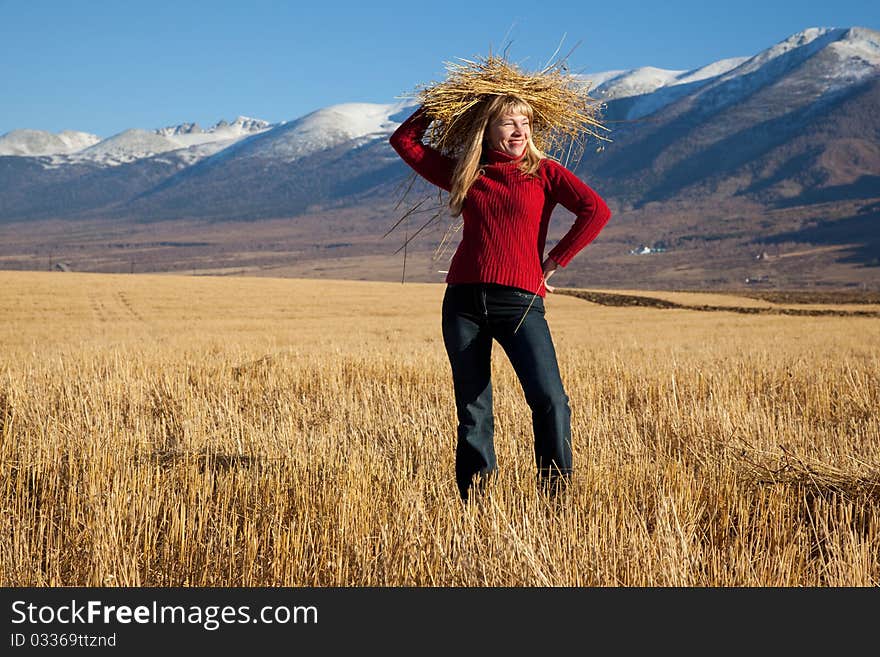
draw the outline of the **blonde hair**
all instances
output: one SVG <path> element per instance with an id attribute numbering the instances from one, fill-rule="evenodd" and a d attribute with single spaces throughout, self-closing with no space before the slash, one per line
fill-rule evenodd
<path id="1" fill-rule="evenodd" d="M 530 104 L 514 95 L 494 95 L 484 101 L 476 111 L 464 142 L 463 152 L 458 158 L 452 175 L 449 204 L 453 216 L 460 216 L 468 191 L 481 174 L 480 167 L 487 127 L 500 116 L 507 114 L 522 114 L 528 118 L 531 125 L 534 121 L 534 113 Z M 534 143 L 530 132 L 524 155 L 517 166 L 525 175 L 534 175 L 538 169 L 541 161 L 547 157 Z"/>

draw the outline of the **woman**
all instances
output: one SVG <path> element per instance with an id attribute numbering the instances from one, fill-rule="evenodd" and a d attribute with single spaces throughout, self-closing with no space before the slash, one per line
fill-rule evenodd
<path id="1" fill-rule="evenodd" d="M 456 479 L 461 496 L 465 501 L 474 483 L 481 484 L 497 469 L 494 447 L 491 372 L 491 347 L 494 339 L 501 345 L 514 368 L 532 412 L 535 458 L 540 482 L 552 493 L 560 489 L 572 473 L 572 460 L 569 400 L 561 380 L 554 346 L 544 315 L 543 296 L 554 289 L 546 282 L 558 267 L 565 267 L 578 252 L 596 237 L 611 216 L 607 205 L 591 188 L 560 164 L 546 157 L 533 143 L 531 129 L 534 114 L 530 105 L 516 96 L 487 96 L 469 129 L 462 156 L 455 160 L 421 142 L 432 120 L 422 107 L 401 124 L 390 138 L 391 146 L 419 175 L 448 192 L 452 216 L 463 215 L 463 236 L 449 267 L 442 307 L 442 333 L 452 371 L 457 413 Z M 551 212 L 558 202 L 577 216 L 572 228 L 544 258 L 544 248 Z"/>

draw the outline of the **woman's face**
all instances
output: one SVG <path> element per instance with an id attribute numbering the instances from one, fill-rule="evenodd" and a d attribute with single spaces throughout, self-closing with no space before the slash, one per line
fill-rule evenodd
<path id="1" fill-rule="evenodd" d="M 493 149 L 518 158 L 525 150 L 530 134 L 530 124 L 527 116 L 517 113 L 507 113 L 499 116 L 491 121 L 487 129 L 486 137 L 489 147 Z"/>

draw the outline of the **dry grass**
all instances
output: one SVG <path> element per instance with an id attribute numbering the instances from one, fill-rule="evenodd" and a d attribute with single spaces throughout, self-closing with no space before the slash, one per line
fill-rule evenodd
<path id="1" fill-rule="evenodd" d="M 534 490 L 529 414 L 513 372 L 499 348 L 494 355 L 496 428 L 501 475 L 481 505 L 461 506 L 452 476 L 455 426 L 451 382 L 438 328 L 442 285 L 269 279 L 0 272 L 0 464 L 2 468 L 0 585 L 245 585 L 869 586 L 880 584 L 880 319 L 768 316 L 597 306 L 572 297 L 549 295 L 546 306 L 573 412 L 575 480 L 567 498 L 555 505 Z"/>

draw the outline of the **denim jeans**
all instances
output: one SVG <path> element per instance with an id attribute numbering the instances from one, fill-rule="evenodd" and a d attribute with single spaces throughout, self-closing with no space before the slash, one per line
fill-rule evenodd
<path id="1" fill-rule="evenodd" d="M 494 425 L 491 378 L 491 352 L 494 339 L 503 348 L 518 378 L 531 411 L 535 460 L 539 481 L 555 492 L 568 478 L 572 469 L 570 414 L 569 400 L 560 377 L 556 353 L 545 317 L 543 298 L 521 289 L 502 285 L 477 283 L 473 284 L 449 284 L 444 295 L 442 309 L 442 333 L 452 371 L 457 415 L 456 480 L 462 498 L 466 500 L 472 484 L 483 482 L 498 469 L 494 447 Z"/>

